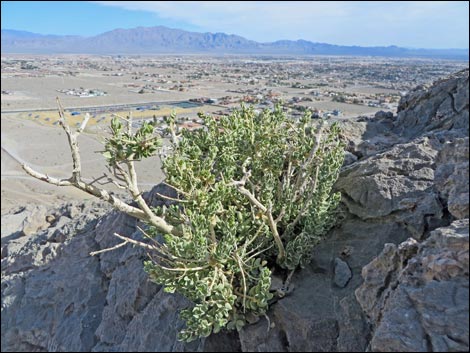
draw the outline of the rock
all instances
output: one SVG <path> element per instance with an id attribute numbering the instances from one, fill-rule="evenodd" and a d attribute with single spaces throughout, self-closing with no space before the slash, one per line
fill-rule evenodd
<path id="1" fill-rule="evenodd" d="M 469 217 L 469 137 L 463 138 L 456 138 L 452 141 L 446 141 L 437 158 L 438 167 L 435 176 L 435 182 L 442 198 L 447 201 L 449 212 L 455 217 L 460 219 Z"/>
<path id="2" fill-rule="evenodd" d="M 47 223 L 48 222 L 50 224 L 54 223 L 56 219 L 54 215 L 47 215 L 45 219 Z"/>
<path id="3" fill-rule="evenodd" d="M 273 308 L 270 314 L 270 320 L 262 319 L 257 323 L 253 325 L 245 326 L 239 333 L 242 351 L 248 352 L 285 351 L 303 352 L 310 351 L 336 351 L 336 338 L 338 334 L 338 326 L 336 320 L 329 318 L 322 318 L 318 316 L 310 317 L 296 308 L 292 312 L 292 301 L 281 300 Z M 268 329 L 273 321 L 275 324 L 274 328 Z"/>
<path id="4" fill-rule="evenodd" d="M 21 228 L 21 234 L 24 236 L 28 236 L 36 233 L 41 230 L 45 229 L 50 225 L 46 220 L 46 215 L 48 211 L 44 206 L 37 206 L 29 210 L 26 217 L 22 223 Z"/>
<path id="5" fill-rule="evenodd" d="M 78 216 L 82 212 L 83 208 L 82 204 L 81 204 L 77 202 L 69 202 L 65 207 L 65 211 L 64 215 L 72 219 L 73 219 Z"/>
<path id="6" fill-rule="evenodd" d="M 348 283 L 352 276 L 351 270 L 350 269 L 347 263 L 342 260 L 338 258 L 335 258 L 334 271 L 334 282 L 338 287 L 342 288 L 346 287 L 347 283 Z"/>
<path id="7" fill-rule="evenodd" d="M 382 252 L 370 263 L 362 268 L 362 275 L 364 282 L 355 292 L 358 301 L 371 320 L 377 320 L 382 315 L 383 301 L 387 299 L 390 290 L 396 286 L 397 276 L 410 256 L 417 252 L 418 244 L 414 239 L 411 238 L 402 243 L 398 247 L 394 244 L 386 243 Z"/>
<path id="8" fill-rule="evenodd" d="M 2 244 L 4 238 L 9 238 L 21 236 L 21 232 L 23 225 L 23 223 L 26 217 L 31 214 L 33 207 L 29 205 L 25 207 L 19 207 L 11 211 L 11 213 L 3 214 L 1 216 L 1 223 L 0 232 L 1 230 Z"/>
<path id="9" fill-rule="evenodd" d="M 453 222 L 449 227 L 439 228 L 433 231 L 428 239 L 418 246 L 414 240 L 410 240 L 397 247 L 387 244 L 380 256 L 364 268 L 363 274 L 364 282 L 356 292 L 356 297 L 371 321 L 374 328 L 371 343 L 371 351 L 469 351 L 469 221 L 466 219 Z"/>
<path id="10" fill-rule="evenodd" d="M 240 333 L 242 351 L 365 351 L 368 341 L 369 329 L 361 309 L 354 296 L 354 291 L 361 283 L 360 270 L 379 253 L 385 242 L 401 242 L 411 235 L 409 231 L 396 223 L 367 222 L 354 217 L 346 219 L 338 228 L 333 229 L 315 249 L 312 258 L 312 262 L 303 269 L 294 274 L 292 281 L 295 285 L 295 290 L 273 305 L 268 312 L 269 320 L 276 325 L 268 333 L 266 319 L 262 317 L 258 323 L 246 326 Z M 350 271 L 352 275 L 344 288 L 338 287 L 334 282 L 334 259 L 344 255 L 345 250 Z"/>
<path id="11" fill-rule="evenodd" d="M 63 243 L 67 238 L 67 237 L 71 232 L 71 227 L 66 226 L 68 223 L 72 221 L 72 219 L 66 216 L 61 216 L 58 220 L 54 227 L 49 230 L 48 235 L 48 241 L 52 242 Z"/>
<path id="12" fill-rule="evenodd" d="M 339 312 L 342 318 L 343 319 L 338 320 L 338 329 L 337 346 L 336 348 L 338 352 L 347 352 L 364 351 L 368 345 L 369 329 L 368 325 L 364 318 L 362 311 L 353 293 L 352 293 L 340 300 L 339 304 L 340 308 Z"/>
<path id="13" fill-rule="evenodd" d="M 375 115 L 374 117 L 377 119 L 381 119 L 390 120 L 394 119 L 394 114 L 392 112 L 388 111 L 389 112 L 382 111 L 378 111 Z"/>
<path id="14" fill-rule="evenodd" d="M 393 145 L 400 141 L 406 142 L 392 131 L 393 125 L 392 120 L 387 113 L 385 118 L 380 115 L 374 118 L 366 117 L 362 117 L 345 120 L 339 120 L 342 131 L 342 136 L 346 143 L 346 151 L 354 155 L 359 159 L 381 152 L 389 148 Z M 347 165 L 350 163 L 346 163 L 343 165 Z"/>
<path id="15" fill-rule="evenodd" d="M 241 352 L 242 350 L 239 336 L 238 332 L 236 330 L 228 332 L 222 332 L 217 334 L 213 334 L 206 338 L 204 344 L 203 350 L 206 352 Z"/>
<path id="16" fill-rule="evenodd" d="M 442 130 L 459 129 L 468 129 L 469 121 L 469 70 L 465 69 L 434 83 L 428 86 L 418 87 L 402 98 L 400 101 L 397 112 L 397 117 L 394 123 L 394 131 L 398 134 L 409 139 L 417 137 L 427 132 L 434 132 Z"/>
<path id="17" fill-rule="evenodd" d="M 104 305 L 106 283 L 99 271 L 99 260 L 89 256 L 89 251 L 97 246 L 93 236 L 87 235 L 69 237 L 61 244 L 48 242 L 49 235 L 59 227 L 68 225 L 70 221 L 62 216 L 54 227 L 40 233 L 24 236 L 7 243 L 8 256 L 2 259 L 2 351 L 51 351 L 62 350 L 89 351 L 93 344 L 95 331 L 101 315 L 99 307 Z M 81 214 L 70 228 L 75 235 L 87 229 L 93 229 L 93 218 L 96 225 L 96 219 L 104 214 L 108 208 L 102 203 L 92 202 L 84 205 L 85 214 Z M 91 217 L 92 209 L 102 210 Z"/>
<path id="18" fill-rule="evenodd" d="M 346 167 L 341 171 L 340 178 L 336 184 L 337 189 L 343 193 L 343 200 L 347 207 L 349 212 L 364 220 L 375 219 L 388 217 L 391 221 L 400 222 L 411 230 L 415 238 L 419 239 L 427 229 L 427 224 L 432 221 L 437 223 L 444 218 L 443 209 L 437 190 L 433 190 L 435 161 L 441 145 L 437 139 L 424 137 L 414 142 L 396 145 L 386 152 L 380 153 Z"/>
<path id="19" fill-rule="evenodd" d="M 357 161 L 358 159 L 358 157 L 352 153 L 347 151 L 345 151 L 344 162 L 343 161 L 343 166 L 346 166 L 351 164 Z"/>

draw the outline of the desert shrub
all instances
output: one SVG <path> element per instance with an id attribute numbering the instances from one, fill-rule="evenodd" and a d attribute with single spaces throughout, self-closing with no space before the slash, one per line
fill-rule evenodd
<path id="1" fill-rule="evenodd" d="M 145 263 L 145 268 L 155 282 L 163 284 L 168 292 L 179 292 L 194 302 L 194 307 L 182 311 L 181 316 L 186 322 L 186 327 L 181 333 L 180 338 L 187 341 L 219 331 L 223 327 L 240 329 L 245 323 L 247 314 L 263 315 L 273 294 L 269 292 L 271 268 L 278 266 L 292 270 L 307 263 L 314 245 L 335 221 L 334 212 L 341 195 L 330 192 L 343 160 L 343 147 L 339 139 L 338 125 L 325 126 L 325 122 L 315 123 L 308 114 L 298 121 L 288 118 L 279 105 L 274 111 L 266 110 L 259 112 L 243 106 L 230 115 L 219 119 L 203 114 L 204 127 L 195 131 L 182 130 L 180 137 L 174 140 L 173 151 L 163 162 L 166 182 L 178 190 L 181 201 L 166 209 L 154 209 L 156 213 L 182 229 L 182 235 L 165 234 L 160 253 Z M 152 228 L 151 233 L 156 237 L 158 229 Z M 174 127 L 174 116 L 167 122 Z"/>
<path id="2" fill-rule="evenodd" d="M 106 139 L 103 154 L 112 173 L 88 182 L 82 178 L 78 138 L 90 118 L 88 114 L 78 129 L 74 132 L 66 122 L 64 111 L 58 99 L 60 122 L 68 138 L 73 161 L 72 176 L 67 179 L 55 178 L 37 171 L 24 164 L 23 169 L 33 177 L 57 186 L 72 186 L 111 203 L 115 208 L 147 223 L 149 228 L 144 232 L 154 241 L 145 243 L 116 234 L 123 242 L 110 248 L 92 252 L 91 256 L 117 249 L 130 243 L 146 248 L 150 256 L 143 266 L 153 281 L 163 285 L 167 292 L 178 292 L 192 301 L 193 306 L 180 312 L 187 325 L 180 334 L 180 339 L 187 341 L 207 336 L 224 328 L 240 330 L 251 317 L 265 314 L 273 294 L 283 297 L 285 287 L 274 293 L 270 291 L 272 269 L 279 268 L 286 274 L 285 288 L 294 270 L 307 264 L 311 256 L 312 249 L 336 220 L 335 211 L 341 196 L 331 191 L 343 161 L 343 145 L 339 138 L 339 129 L 337 125 L 314 119 L 307 113 L 300 119 L 289 118 L 280 107 L 259 112 L 245 106 L 219 119 L 202 114 L 203 127 L 194 131 L 182 130 L 179 134 L 173 115 L 167 121 L 172 142 L 172 151 L 162 160 L 167 183 L 177 191 L 176 198 L 160 195 L 173 201 L 170 207 L 150 208 L 139 190 L 134 162 L 155 154 L 161 146 L 161 140 L 154 134 L 155 124 L 144 122 L 134 133 L 131 116 L 112 119 L 110 136 Z M 129 204 L 95 184 L 104 178 L 130 193 L 135 203 Z"/>

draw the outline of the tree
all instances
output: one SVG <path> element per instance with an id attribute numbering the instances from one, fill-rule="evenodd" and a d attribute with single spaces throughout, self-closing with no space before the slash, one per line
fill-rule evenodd
<path id="1" fill-rule="evenodd" d="M 89 116 L 74 134 L 65 122 L 63 110 L 59 103 L 60 122 L 68 137 L 75 167 L 69 179 L 55 179 L 23 166 L 30 175 L 56 185 L 71 185 L 107 201 L 120 210 L 149 224 L 144 234 L 153 240 L 147 244 L 116 234 L 123 242 L 112 248 L 96 251 L 94 255 L 132 243 L 149 249 L 150 258 L 143 265 L 153 281 L 164 285 L 167 292 L 177 291 L 191 300 L 195 305 L 181 312 L 181 316 L 187 323 L 179 338 L 187 341 L 207 336 L 224 328 L 240 329 L 245 323 L 248 315 L 264 315 L 274 294 L 283 297 L 295 269 L 310 262 L 312 248 L 335 222 L 335 210 L 341 196 L 331 191 L 343 161 L 343 145 L 339 138 L 339 126 L 311 120 L 308 112 L 301 120 L 289 119 L 280 106 L 257 113 L 253 108 L 243 106 L 230 115 L 219 119 L 203 114 L 204 127 L 195 131 L 178 130 L 174 114 L 167 119 L 173 152 L 163 159 L 163 169 L 166 175 L 166 182 L 176 190 L 177 196 L 170 207 L 152 208 L 144 201 L 138 188 L 134 162 L 157 152 L 161 141 L 154 133 L 154 125 L 146 122 L 134 133 L 131 118 L 114 117 L 111 124 L 111 137 L 106 140 L 104 156 L 113 175 L 112 182 L 130 193 L 139 207 L 134 207 L 81 179 L 80 159 L 77 138 L 84 128 Z M 271 271 L 275 266 L 285 270 L 286 278 L 283 289 L 275 293 L 270 292 Z M 126 121 L 124 126 L 119 119 Z"/>

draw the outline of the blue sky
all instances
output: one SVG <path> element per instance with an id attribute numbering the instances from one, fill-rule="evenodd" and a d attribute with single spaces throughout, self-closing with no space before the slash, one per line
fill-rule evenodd
<path id="1" fill-rule="evenodd" d="M 323 1 L 310 2 L 306 1 L 197 1 L 57 1 L 1 1 L 1 29 L 12 29 L 29 31 L 44 34 L 68 34 L 90 36 L 117 28 L 129 28 L 161 25 L 173 28 L 202 32 L 222 32 L 241 35 L 246 38 L 262 42 L 284 39 L 295 40 L 299 39 L 343 45 L 359 45 L 363 46 L 394 45 L 417 48 L 468 48 L 469 36 L 469 6 L 467 1 L 411 1 L 407 2 L 377 1 L 348 2 L 344 1 L 331 2 Z"/>

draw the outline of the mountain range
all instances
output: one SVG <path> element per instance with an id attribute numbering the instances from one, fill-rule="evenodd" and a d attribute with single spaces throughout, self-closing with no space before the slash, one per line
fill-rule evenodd
<path id="1" fill-rule="evenodd" d="M 415 49 L 392 46 L 367 47 L 355 46 L 345 46 L 312 42 L 304 40 L 282 40 L 266 43 L 256 42 L 236 35 L 221 33 L 200 33 L 168 28 L 163 26 L 141 27 L 130 29 L 117 29 L 94 36 L 88 37 L 64 35 L 44 35 L 23 31 L 1 29 L 1 53 L 10 53 L 52 54 L 69 53 L 98 54 L 205 54 L 270 54 L 293 55 L 335 55 L 405 57 L 419 57 L 464 60 L 469 60 L 469 49 Z"/>

